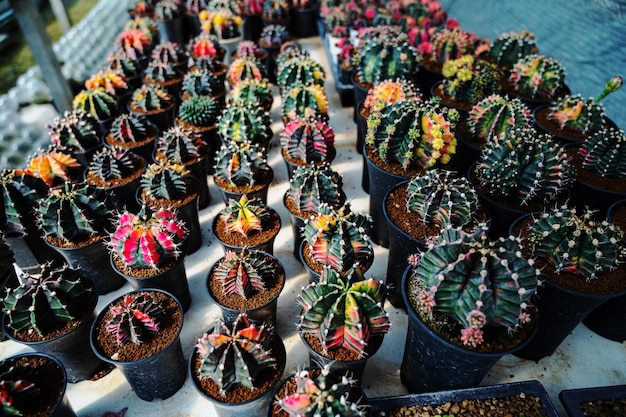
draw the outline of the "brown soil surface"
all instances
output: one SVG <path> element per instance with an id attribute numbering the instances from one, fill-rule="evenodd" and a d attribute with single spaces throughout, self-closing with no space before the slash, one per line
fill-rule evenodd
<path id="1" fill-rule="evenodd" d="M 270 208 L 270 215 L 268 219 L 262 222 L 262 231 L 252 231 L 249 236 L 245 236 L 239 233 L 231 233 L 226 230 L 224 222 L 219 219 L 215 222 L 215 230 L 213 231 L 215 235 L 220 241 L 232 246 L 242 247 L 247 246 L 255 246 L 267 242 L 278 234 L 281 226 L 280 218 L 277 212 Z"/>

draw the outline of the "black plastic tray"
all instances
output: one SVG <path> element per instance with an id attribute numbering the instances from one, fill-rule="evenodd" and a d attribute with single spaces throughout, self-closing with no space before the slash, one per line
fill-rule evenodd
<path id="1" fill-rule="evenodd" d="M 572 417 L 584 417 L 585 415 L 579 405 L 584 402 L 589 402 L 597 400 L 605 400 L 626 398 L 626 385 L 617 385 L 613 386 L 609 386 L 564 390 L 559 394 L 559 398 L 569 416 Z"/>

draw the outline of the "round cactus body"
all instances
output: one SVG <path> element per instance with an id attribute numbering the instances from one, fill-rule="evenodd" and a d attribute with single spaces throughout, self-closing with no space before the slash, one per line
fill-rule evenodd
<path id="1" fill-rule="evenodd" d="M 501 34 L 495 39 L 487 54 L 489 60 L 496 63 L 507 66 L 512 66 L 521 59 L 529 55 L 538 53 L 538 49 L 535 42 L 535 35 L 525 29 L 518 33 L 513 31 Z"/>
<path id="2" fill-rule="evenodd" d="M 321 119 L 307 118 L 309 119 L 296 118 L 287 124 L 280 136 L 281 146 L 289 157 L 307 163 L 326 160 L 334 148 L 335 133 L 328 123 Z"/>
<path id="3" fill-rule="evenodd" d="M 201 136 L 188 129 L 183 128 L 179 126 L 174 126 L 166 131 L 158 138 L 155 151 L 155 155 L 164 156 L 167 161 L 179 164 L 186 164 L 197 160 L 206 154 L 208 145 L 202 140 Z"/>
<path id="4" fill-rule="evenodd" d="M 327 204 L 334 209 L 338 209 L 343 203 L 342 192 L 342 178 L 339 173 L 331 169 L 329 163 L 325 163 L 321 165 L 313 164 L 297 167 L 289 183 L 288 195 L 301 212 L 316 212 L 322 204 Z"/>
<path id="5" fill-rule="evenodd" d="M 277 79 L 279 87 L 285 89 L 292 85 L 298 84 L 309 85 L 313 84 L 324 85 L 325 77 L 325 71 L 319 62 L 309 57 L 296 57 L 285 62 L 279 69 Z"/>
<path id="6" fill-rule="evenodd" d="M 53 143 L 60 148 L 72 151 L 83 152 L 100 145 L 100 130 L 97 119 L 88 113 L 72 111 L 73 112 L 65 112 L 63 116 L 55 118 L 52 125 L 48 125 L 50 138 Z"/>
<path id="7" fill-rule="evenodd" d="M 179 119 L 186 123 L 193 126 L 204 127 L 211 127 L 216 125 L 221 114 L 221 107 L 218 101 L 210 95 L 195 95 L 181 102 L 178 112 Z"/>
<path id="8" fill-rule="evenodd" d="M 626 136 L 623 130 L 619 130 L 611 127 L 612 128 L 602 130 L 585 141 L 581 146 L 579 150 L 579 155 L 582 162 L 583 168 L 588 169 L 603 177 L 626 178 Z"/>
<path id="9" fill-rule="evenodd" d="M 254 57 L 243 57 L 235 59 L 230 63 L 226 77 L 231 87 L 233 87 L 245 80 L 261 80 L 265 77 L 263 76 L 265 70 L 261 62 Z"/>
<path id="10" fill-rule="evenodd" d="M 119 112 L 119 106 L 116 97 L 101 87 L 90 90 L 83 90 L 73 98 L 73 109 L 76 111 L 89 113 L 98 120 L 104 120 L 116 116 Z"/>
<path id="11" fill-rule="evenodd" d="M 7 231 L 12 230 L 24 232 L 29 231 L 34 231 L 34 225 L 32 217 L 33 208 L 37 206 L 40 199 L 44 198 L 48 192 L 48 187 L 42 179 L 21 171 L 11 170 L 4 170 L 0 175 L 0 199 L 3 209 L 0 213 L 0 229 Z"/>
<path id="12" fill-rule="evenodd" d="M 321 86 L 315 84 L 306 86 L 298 84 L 283 93 L 283 105 L 282 114 L 289 120 L 293 120 L 298 117 L 306 118 L 313 117 L 327 117 L 328 111 L 328 101 L 325 89 Z"/>
<path id="13" fill-rule="evenodd" d="M 565 70 L 559 62 L 554 58 L 536 54 L 532 54 L 527 56 L 516 62 L 511 70 L 509 78 L 516 92 L 532 98 L 541 99 L 550 99 L 554 97 L 558 91 L 564 87 Z"/>
<path id="14" fill-rule="evenodd" d="M 233 142 L 242 143 L 247 141 L 253 143 L 265 145 L 268 140 L 272 137 L 271 123 L 270 114 L 260 107 L 228 106 L 224 111 L 218 123 L 218 131 L 224 142 Z"/>
<path id="15" fill-rule="evenodd" d="M 149 130 L 149 123 L 147 118 L 129 113 L 124 113 L 115 118 L 110 128 L 110 134 L 117 142 L 126 143 L 140 143 L 148 139 L 150 133 Z"/>
<path id="16" fill-rule="evenodd" d="M 144 83 L 142 86 L 134 91 L 131 98 L 130 107 L 138 109 L 144 112 L 148 112 L 170 108 L 174 103 L 174 98 L 165 90 L 153 84 L 148 84 Z"/>
<path id="17" fill-rule="evenodd" d="M 217 153 L 215 167 L 215 174 L 216 178 L 226 181 L 233 187 L 238 187 L 253 186 L 267 174 L 270 169 L 261 147 L 249 142 L 240 143 L 232 142 L 223 145 Z"/>
<path id="18" fill-rule="evenodd" d="M 497 94 L 492 94 L 475 104 L 469 114 L 468 123 L 473 134 L 486 141 L 490 141 L 494 140 L 503 134 L 508 134 L 513 128 L 522 128 L 530 125 L 532 119 L 530 110 L 520 99 L 516 98 L 510 99 Z"/>

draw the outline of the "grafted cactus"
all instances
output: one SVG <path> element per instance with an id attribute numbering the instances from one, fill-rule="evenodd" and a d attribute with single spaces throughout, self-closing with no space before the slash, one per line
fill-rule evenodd
<path id="1" fill-rule="evenodd" d="M 465 55 L 461 58 L 447 61 L 443 64 L 442 70 L 443 78 L 443 88 L 444 92 L 458 102 L 474 104 L 497 91 L 499 87 L 503 73 L 495 64 L 480 60 L 475 60 L 472 55 Z"/>
<path id="2" fill-rule="evenodd" d="M 419 176 L 412 178 L 407 185 L 407 192 L 408 196 L 406 204 L 407 212 L 417 213 L 424 224 L 435 224 L 442 228 L 449 224 L 459 228 L 477 219 L 475 217 L 479 209 L 478 196 L 470 182 L 465 177 L 458 177 L 454 172 L 436 169 L 426 171 Z"/>
<path id="3" fill-rule="evenodd" d="M 582 215 L 578 215 L 576 209 L 563 206 L 554 210 L 545 212 L 533 220 L 528 238 L 528 242 L 534 256 L 552 265 L 557 273 L 566 272 L 581 276 L 588 280 L 597 279 L 597 274 L 607 270 L 613 269 L 623 262 L 626 255 L 626 248 L 623 243 L 623 233 L 619 228 L 605 220 L 596 220 L 593 211 L 585 210 Z"/>
<path id="4" fill-rule="evenodd" d="M 142 86 L 134 91 L 131 98 L 130 107 L 138 109 L 144 112 L 149 112 L 157 110 L 166 109 L 170 107 L 174 104 L 174 98 L 164 89 L 153 84 L 148 84 L 144 83 Z"/>
<path id="5" fill-rule="evenodd" d="M 224 142 L 233 142 L 242 143 L 247 141 L 265 146 L 268 140 L 272 137 L 271 120 L 269 113 L 260 107 L 235 106 L 231 105 L 225 109 L 218 123 L 218 131 Z"/>
<path id="6" fill-rule="evenodd" d="M 13 332 L 18 333 L 23 331 L 36 332 L 41 336 L 45 336 L 67 323 L 76 319 L 76 315 L 80 310 L 82 304 L 86 303 L 95 291 L 85 284 L 79 271 L 70 268 L 66 265 L 56 266 L 45 264 L 41 268 L 41 272 L 36 274 L 21 273 L 19 277 L 19 286 L 8 290 L 1 302 L 8 317 L 8 326 Z"/>
<path id="7" fill-rule="evenodd" d="M 75 177 L 83 169 L 81 164 L 73 157 L 59 151 L 53 146 L 45 150 L 41 149 L 35 152 L 29 159 L 25 172 L 30 175 L 34 176 L 41 179 L 50 187 L 56 187 Z"/>
<path id="8" fill-rule="evenodd" d="M 245 236 L 248 236 L 255 232 L 262 230 L 262 222 L 270 217 L 270 211 L 262 202 L 256 199 L 249 200 L 245 193 L 238 201 L 231 199 L 225 209 L 220 212 L 220 217 L 225 223 L 225 228 L 228 233 L 239 233 Z"/>
<path id="9" fill-rule="evenodd" d="M 215 321 L 210 332 L 198 339 L 196 346 L 201 362 L 197 375 L 201 378 L 209 378 L 219 386 L 222 395 L 228 391 L 242 385 L 252 390 L 258 387 L 260 376 L 271 368 L 275 368 L 277 363 L 269 347 L 271 340 L 275 337 L 273 329 L 264 324 L 258 325 L 250 322 L 246 314 L 241 314 L 231 323 L 227 323 L 219 319 Z"/>
<path id="10" fill-rule="evenodd" d="M 138 159 L 131 151 L 121 148 L 111 148 L 105 147 L 94 155 L 88 169 L 89 174 L 93 175 L 103 182 L 109 182 L 126 178 L 134 172 L 140 165 Z"/>
<path id="11" fill-rule="evenodd" d="M 166 161 L 161 161 L 149 165 L 141 178 L 140 186 L 143 191 L 149 198 L 154 199 L 176 200 L 184 197 L 187 195 L 189 188 L 186 178 L 190 176 L 189 170 L 179 163 Z"/>
<path id="12" fill-rule="evenodd" d="M 93 148 L 101 144 L 100 131 L 97 119 L 87 112 L 66 111 L 62 117 L 56 117 L 51 125 L 46 126 L 49 130 L 49 135 L 51 140 L 58 148 L 71 151 L 82 152 Z"/>
<path id="13" fill-rule="evenodd" d="M 182 249 L 186 238 L 185 224 L 177 218 L 177 213 L 172 209 L 161 208 L 150 215 L 144 206 L 138 214 L 123 212 L 118 215 L 114 231 L 110 233 L 108 245 L 110 249 L 127 268 L 140 268 L 157 270 L 170 262 L 178 259 L 184 254 Z"/>
<path id="14" fill-rule="evenodd" d="M 271 108 L 273 101 L 273 97 L 271 89 L 266 79 L 260 80 L 250 79 L 248 80 L 244 80 L 237 84 L 235 86 L 231 91 L 232 104 L 239 107 L 260 107 L 267 111 Z"/>
<path id="15" fill-rule="evenodd" d="M 309 118 L 304 119 L 299 117 L 287 123 L 280 136 L 281 146 L 288 157 L 308 163 L 327 160 L 334 148 L 334 143 L 335 135 L 331 126 L 325 121 L 321 119 Z"/>
<path id="16" fill-rule="evenodd" d="M 85 88 L 89 89 L 102 88 L 114 96 L 120 93 L 125 93 L 128 89 L 127 78 L 120 70 L 104 69 L 97 72 L 85 81 Z"/>
<path id="17" fill-rule="evenodd" d="M 376 84 L 369 90 L 362 107 L 368 110 L 367 111 L 368 116 L 372 111 L 380 111 L 386 106 L 398 101 L 411 100 L 421 100 L 419 90 L 409 80 L 386 80 Z"/>
<path id="18" fill-rule="evenodd" d="M 317 214 L 306 221 L 303 231 L 303 237 L 309 246 L 314 259 L 322 265 L 327 265 L 339 271 L 345 271 L 357 263 L 365 264 L 373 255 L 373 249 L 366 232 L 369 227 L 370 219 L 365 215 L 358 213 L 352 212 L 350 204 L 346 204 L 336 210 L 326 203 L 319 206 Z"/>
<path id="19" fill-rule="evenodd" d="M 277 68 L 280 68 L 286 64 L 290 60 L 296 58 L 310 58 L 310 53 L 301 46 L 301 44 L 296 41 L 291 40 L 285 42 L 281 44 L 278 56 L 276 58 L 276 64 Z"/>
<path id="20" fill-rule="evenodd" d="M 321 165 L 310 164 L 312 165 L 301 166 L 296 169 L 289 183 L 288 195 L 300 211 L 307 212 L 316 212 L 322 204 L 327 204 L 334 209 L 338 209 L 343 203 L 345 199 L 341 197 L 343 192 L 342 188 L 343 184 L 341 175 L 337 172 L 331 169 L 329 163 L 325 163 Z"/>
<path id="21" fill-rule="evenodd" d="M 196 66 L 186 72 L 184 76 L 182 84 L 182 96 L 208 95 L 217 95 L 223 88 L 223 83 L 219 80 L 220 79 L 207 69 Z"/>
<path id="22" fill-rule="evenodd" d="M 188 58 L 183 48 L 177 42 L 168 41 L 156 45 L 151 55 L 151 59 L 154 60 L 167 63 L 174 65 L 182 64 L 187 62 Z M 182 65 L 186 68 L 186 63 Z"/>
<path id="23" fill-rule="evenodd" d="M 202 32 L 191 40 L 187 49 L 190 51 L 191 56 L 195 59 L 209 57 L 211 58 L 222 59 L 225 53 L 224 49 L 219 42 L 218 38 L 214 35 L 204 32 Z"/>
<path id="24" fill-rule="evenodd" d="M 284 89 L 292 85 L 299 84 L 309 85 L 313 84 L 324 85 L 325 77 L 325 72 L 321 64 L 317 61 L 309 57 L 297 57 L 287 61 L 279 67 L 277 77 L 278 86 Z"/>
<path id="25" fill-rule="evenodd" d="M 273 265 L 267 261 L 265 253 L 253 250 L 251 251 L 245 248 L 239 253 L 231 251 L 227 251 L 224 257 L 218 262 L 213 270 L 213 275 L 222 285 L 224 295 L 232 294 L 236 294 L 245 299 L 250 298 L 253 294 L 266 290 L 265 281 L 275 274 L 276 271 Z"/>
<path id="26" fill-rule="evenodd" d="M 220 104 L 217 99 L 209 95 L 195 95 L 183 100 L 180 105 L 178 111 L 178 118 L 185 123 L 195 127 L 209 127 L 216 126 L 220 117 L 222 110 Z"/>
<path id="27" fill-rule="evenodd" d="M 270 20 L 277 20 L 288 19 L 290 16 L 290 3 L 286 0 L 264 0 L 263 4 L 262 15 L 265 19 Z"/>
<path id="28" fill-rule="evenodd" d="M 305 334 L 311 334 L 320 339 L 325 352 L 340 348 L 345 348 L 356 353 L 360 357 L 368 356 L 365 349 L 372 337 L 385 334 L 390 328 L 389 318 L 383 307 L 386 288 L 382 281 L 377 281 L 372 278 L 364 279 L 360 265 L 353 265 L 350 269 L 341 273 L 329 267 L 323 269 L 319 283 L 311 283 L 300 292 L 298 300 L 303 309 L 299 324 L 299 330 Z"/>
<path id="29" fill-rule="evenodd" d="M 486 141 L 491 141 L 497 138 L 503 134 L 508 134 L 513 128 L 522 128 L 530 125 L 532 119 L 530 110 L 519 98 L 509 98 L 496 94 L 492 94 L 475 104 L 470 111 L 468 119 L 468 124 L 472 132 L 472 134 Z"/>
<path id="30" fill-rule="evenodd" d="M 149 63 L 147 67 L 144 71 L 144 79 L 145 79 L 153 83 L 164 83 L 181 78 L 181 73 L 175 69 L 174 64 L 169 62 L 158 60 L 152 59 Z"/>
<path id="31" fill-rule="evenodd" d="M 0 229 L 6 231 L 33 232 L 35 227 L 32 217 L 34 208 L 38 205 L 38 201 L 46 196 L 48 192 L 48 187 L 42 179 L 20 170 L 7 170 L 2 171 L 0 175 L 0 200 L 2 203 L 2 210 L 0 210 Z"/>
<path id="32" fill-rule="evenodd" d="M 348 417 L 363 417 L 367 415 L 365 406 L 350 400 L 350 391 L 357 382 L 348 376 L 333 374 L 330 370 L 330 366 L 326 365 L 316 377 L 311 376 L 310 371 L 304 370 L 296 372 L 294 376 L 296 383 L 296 392 L 283 398 L 278 398 L 278 405 L 291 417 L 313 417 L 325 415 Z"/>
<path id="33" fill-rule="evenodd" d="M 123 296 L 120 305 L 113 305 L 109 307 L 109 311 L 112 316 L 110 320 L 106 322 L 106 328 L 109 333 L 114 334 L 118 345 L 122 345 L 127 343 L 140 344 L 146 341 L 159 331 L 159 327 L 160 321 L 165 314 L 163 307 L 155 301 L 153 297 L 147 293 L 131 293 Z"/>
<path id="34" fill-rule="evenodd" d="M 581 146 L 579 150 L 579 156 L 583 164 L 583 168 L 588 169 L 603 177 L 607 177 L 626 178 L 626 136 L 623 130 L 619 130 L 611 127 L 612 128 L 602 130 L 585 141 Z"/>
<path id="35" fill-rule="evenodd" d="M 564 86 L 565 70 L 561 64 L 554 58 L 536 54 L 532 54 L 521 59 L 514 64 L 509 77 L 515 91 L 528 97 L 535 99 L 552 99 Z"/>
<path id="36" fill-rule="evenodd" d="M 488 228 L 486 224 L 481 224 L 474 233 L 467 233 L 459 228 L 448 227 L 418 256 L 417 264 L 411 269 L 408 282 L 409 299 L 414 308 L 426 316 L 434 312 L 442 313 L 456 321 L 462 326 L 461 340 L 465 346 L 475 347 L 483 343 L 485 329 L 494 326 L 502 326 L 513 330 L 528 319 L 527 310 L 530 304 L 530 300 L 536 291 L 539 273 L 533 266 L 533 262 L 523 258 L 519 239 L 512 236 L 491 241 L 488 237 Z"/>
<path id="37" fill-rule="evenodd" d="M 18 406 L 20 398 L 36 394 L 39 390 L 30 380 L 24 377 L 29 371 L 29 367 L 24 365 L 14 364 L 9 365 L 3 359 L 0 363 L 0 391 L 3 394 L 0 398 L 0 411 L 2 411 L 2 415 L 9 416 L 22 416 L 23 413 Z"/>
<path id="38" fill-rule="evenodd" d="M 233 187 L 248 186 L 252 186 L 258 183 L 262 178 L 266 176 L 270 169 L 265 156 L 261 147 L 250 142 L 236 143 L 223 144 L 216 156 L 215 171 L 214 176 L 220 180 L 225 181 Z"/>
<path id="39" fill-rule="evenodd" d="M 500 34 L 494 41 L 487 53 L 487 58 L 493 62 L 510 67 L 514 65 L 519 60 L 529 55 L 538 53 L 538 49 L 535 42 L 535 35 L 531 32 L 527 30 L 523 30 L 519 33 L 514 31 Z"/>
<path id="40" fill-rule="evenodd" d="M 183 164 L 192 162 L 206 154 L 208 146 L 203 140 L 201 136 L 188 129 L 183 128 L 179 126 L 173 126 L 165 132 L 158 138 L 155 150 L 155 157 L 161 158 L 174 163 Z"/>
<path id="41" fill-rule="evenodd" d="M 281 45 L 285 42 L 289 40 L 289 34 L 285 26 L 271 24 L 264 27 L 260 35 L 259 41 L 260 45 L 265 46 L 277 47 Z"/>
<path id="42" fill-rule="evenodd" d="M 247 57 L 256 57 L 260 52 L 260 50 L 254 41 L 249 40 L 246 40 L 239 42 L 236 48 L 236 56 L 240 58 Z"/>
<path id="43" fill-rule="evenodd" d="M 132 58 L 123 51 L 116 51 L 108 55 L 105 64 L 105 68 L 111 69 L 120 72 L 128 79 L 135 77 L 140 74 L 140 69 L 138 63 Z"/>
<path id="44" fill-rule="evenodd" d="M 136 142 L 140 143 L 149 138 L 150 132 L 148 119 L 143 116 L 128 113 L 124 113 L 115 118 L 111 126 L 110 133 L 115 140 L 122 143 L 132 143 Z"/>
<path id="45" fill-rule="evenodd" d="M 328 99 L 324 87 L 315 84 L 307 86 L 298 84 L 283 92 L 283 101 L 282 116 L 288 120 L 293 120 L 298 117 L 306 118 L 313 117 L 327 117 L 328 113 Z"/>
<path id="46" fill-rule="evenodd" d="M 59 239 L 66 244 L 75 244 L 94 237 L 104 236 L 110 224 L 110 218 L 111 212 L 104 202 L 104 196 L 84 182 L 75 183 L 67 182 L 62 187 L 51 189 L 49 195 L 36 206 L 37 220 L 46 237 Z"/>
<path id="47" fill-rule="evenodd" d="M 572 184 L 574 177 L 574 169 L 570 162 L 564 149 L 552 140 L 549 135 L 537 133 L 534 129 L 529 128 L 513 129 L 508 135 L 501 137 L 496 141 L 488 143 L 476 167 L 476 173 L 481 185 L 489 190 L 491 195 L 495 197 L 510 198 L 517 204 L 524 206 L 534 201 L 547 202 L 555 199 Z"/>
<path id="48" fill-rule="evenodd" d="M 241 35 L 241 27 L 243 24 L 243 19 L 239 12 L 239 8 L 235 2 L 230 2 L 233 8 L 225 7 L 229 4 L 210 5 L 206 9 L 201 11 L 199 15 L 201 27 L 203 32 L 207 32 L 215 35 L 220 39 L 226 40 L 236 38 Z"/>
<path id="49" fill-rule="evenodd" d="M 144 57 L 148 57 L 152 49 L 152 40 L 146 33 L 140 29 L 124 28 L 118 35 L 115 41 L 115 49 L 120 52 L 125 54 L 133 60 L 136 61 Z"/>
<path id="50" fill-rule="evenodd" d="M 254 57 L 241 57 L 235 59 L 230 63 L 226 77 L 231 87 L 233 87 L 245 80 L 262 80 L 264 77 L 264 73 L 265 69 L 262 63 Z"/>
<path id="51" fill-rule="evenodd" d="M 453 28 L 445 28 L 433 34 L 431 39 L 432 49 L 431 55 L 433 60 L 438 64 L 442 65 L 447 61 L 460 58 L 465 55 L 473 54 L 478 44 L 478 37 L 473 33 L 465 31 L 458 26 Z"/>
<path id="52" fill-rule="evenodd" d="M 117 100 L 114 95 L 101 87 L 89 90 L 83 90 L 74 97 L 72 105 L 74 111 L 89 113 L 98 120 L 105 120 L 116 116 L 119 112 L 119 106 Z"/>

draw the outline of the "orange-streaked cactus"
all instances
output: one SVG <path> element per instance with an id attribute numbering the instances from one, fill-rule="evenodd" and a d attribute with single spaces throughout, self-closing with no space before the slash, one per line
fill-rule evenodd
<path id="1" fill-rule="evenodd" d="M 226 208 L 220 212 L 220 216 L 225 222 L 225 228 L 228 233 L 239 233 L 248 236 L 253 232 L 262 230 L 262 221 L 270 216 L 269 208 L 256 199 L 249 200 L 245 193 L 238 201 L 231 199 Z"/>

